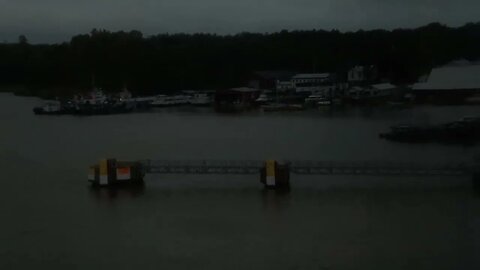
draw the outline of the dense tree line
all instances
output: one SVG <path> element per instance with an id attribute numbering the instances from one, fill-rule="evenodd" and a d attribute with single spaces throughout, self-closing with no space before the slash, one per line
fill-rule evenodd
<path id="1" fill-rule="evenodd" d="M 436 22 L 416 29 L 379 30 L 350 32 L 342 33 L 336 30 L 284 31 L 269 34 L 247 33 L 223 36 L 212 34 L 163 34 L 146 37 L 139 31 L 115 32 L 94 29 L 88 34 L 74 36 L 69 43 L 46 45 L 31 45 L 23 35 L 18 42 L 0 44 L 0 85 L 27 85 L 31 94 L 46 94 L 41 89 L 49 89 L 46 93 L 59 95 L 92 88 L 92 76 L 97 86 L 112 91 L 118 90 L 125 85 L 136 93 L 143 94 L 157 93 L 164 90 L 193 89 L 216 89 L 244 85 L 253 70 L 288 70 L 302 72 L 344 72 L 354 65 L 377 65 L 381 75 L 398 83 L 410 83 L 433 67 L 460 58 L 476 61 L 480 56 L 480 23 L 470 23 L 454 29 Z"/>

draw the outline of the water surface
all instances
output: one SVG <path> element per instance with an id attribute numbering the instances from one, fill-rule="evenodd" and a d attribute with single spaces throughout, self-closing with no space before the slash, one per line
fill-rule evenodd
<path id="1" fill-rule="evenodd" d="M 240 159 L 364 160 L 417 161 L 421 162 L 470 161 L 479 153 L 479 146 L 427 144 L 408 145 L 380 140 L 377 134 L 393 124 L 406 123 L 436 123 L 478 114 L 478 107 L 418 107 L 406 110 L 378 108 L 372 109 L 321 110 L 289 113 L 269 113 L 253 112 L 237 115 L 221 115 L 204 108 L 158 110 L 148 113 L 87 117 L 61 116 L 34 116 L 31 109 L 41 101 L 35 98 L 23 98 L 0 93 L 0 168 L 1 172 L 0 205 L 0 269 L 149 269 L 473 269 L 480 268 L 480 196 L 472 191 L 469 177 L 437 177 L 419 178 L 383 177 L 306 177 L 292 176 L 292 191 L 288 194 L 278 194 L 264 191 L 255 176 L 204 176 L 148 175 L 144 190 L 97 191 L 90 189 L 86 181 L 87 166 L 104 157 L 114 157 L 125 160 L 146 159 Z"/>

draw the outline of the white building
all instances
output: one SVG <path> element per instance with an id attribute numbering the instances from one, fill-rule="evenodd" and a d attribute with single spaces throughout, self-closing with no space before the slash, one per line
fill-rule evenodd
<path id="1" fill-rule="evenodd" d="M 376 66 L 356 66 L 354 67 L 348 71 L 348 78 L 347 78 L 349 83 L 354 85 L 356 84 L 360 84 L 366 82 L 371 82 L 376 80 L 377 76 L 377 71 L 375 67 Z"/>
<path id="2" fill-rule="evenodd" d="M 291 80 L 281 81 L 282 80 L 277 80 L 276 83 L 276 90 L 279 92 L 285 92 L 294 89 L 294 86 Z"/>
<path id="3" fill-rule="evenodd" d="M 480 63 L 472 63 L 465 61 L 456 61 L 444 66 L 433 69 L 427 79 L 412 86 L 412 91 L 418 101 L 422 102 L 433 101 L 439 101 L 451 103 L 460 103 L 468 99 L 469 97 L 480 94 Z"/>
<path id="4" fill-rule="evenodd" d="M 293 87 L 297 93 L 308 92 L 326 96 L 330 96 L 335 89 L 335 85 L 334 80 L 332 74 L 328 73 L 317 73 L 313 74 L 298 74 L 293 77 L 291 81 Z"/>
<path id="5" fill-rule="evenodd" d="M 348 81 L 351 82 L 361 82 L 365 80 L 366 78 L 365 79 L 364 67 L 360 66 L 355 66 L 355 67 L 349 70 L 348 73 Z"/>
<path id="6" fill-rule="evenodd" d="M 413 91 L 443 91 L 466 90 L 480 90 L 480 64 L 460 64 L 456 62 L 453 64 L 433 69 L 427 79 L 420 83 L 416 83 L 413 87 Z"/>

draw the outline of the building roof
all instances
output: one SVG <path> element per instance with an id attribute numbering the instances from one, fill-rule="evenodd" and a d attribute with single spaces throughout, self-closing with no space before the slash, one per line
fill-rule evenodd
<path id="1" fill-rule="evenodd" d="M 429 77 L 426 82 L 418 83 L 413 86 L 413 90 L 457 90 L 476 89 L 480 89 L 480 64 L 475 63 L 475 64 L 456 63 L 455 65 L 453 64 L 433 69 Z"/>
<path id="2" fill-rule="evenodd" d="M 332 75 L 329 73 L 314 73 L 310 74 L 298 74 L 292 77 L 292 79 L 325 79 L 330 77 Z"/>

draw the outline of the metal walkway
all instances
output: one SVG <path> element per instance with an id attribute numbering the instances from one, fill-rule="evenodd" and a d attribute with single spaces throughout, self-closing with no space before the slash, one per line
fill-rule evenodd
<path id="1" fill-rule="evenodd" d="M 410 176 L 443 176 L 470 175 L 474 173 L 476 167 L 474 164 L 460 163 L 426 164 L 417 163 L 377 162 L 336 162 L 330 161 L 326 162 L 318 161 L 284 161 L 290 165 L 290 171 L 292 174 L 309 175 L 376 175 L 380 176 L 385 175 Z M 142 163 L 147 173 L 162 174 L 235 174 L 242 175 L 259 174 L 260 170 L 264 165 L 264 161 L 237 161 L 215 160 L 170 160 L 143 160 Z"/>

